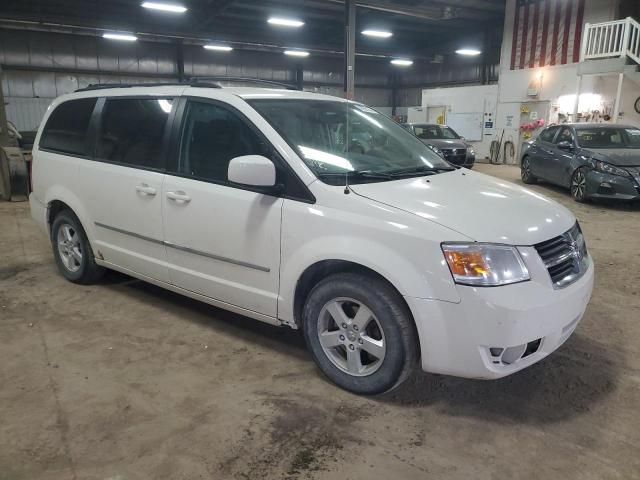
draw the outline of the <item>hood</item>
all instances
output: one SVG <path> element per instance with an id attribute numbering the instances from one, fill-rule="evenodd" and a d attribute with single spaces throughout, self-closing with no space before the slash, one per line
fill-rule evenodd
<path id="1" fill-rule="evenodd" d="M 502 243 L 516 245 L 532 245 L 559 235 L 570 229 L 576 221 L 572 213 L 559 204 L 537 193 L 509 182 L 476 172 L 462 169 L 430 176 L 405 179 L 395 181 L 352 185 L 351 188 L 356 194 L 405 211 L 454 230 L 476 241 Z"/>
<path id="2" fill-rule="evenodd" d="M 421 139 L 422 142 L 426 144 L 435 146 L 439 149 L 465 149 L 469 147 L 467 143 L 461 139 Z"/>
<path id="3" fill-rule="evenodd" d="M 610 163 L 617 166 L 640 166 L 640 149 L 635 149 L 624 148 L 620 149 L 595 149 L 591 150 L 587 149 L 595 159 Z"/>

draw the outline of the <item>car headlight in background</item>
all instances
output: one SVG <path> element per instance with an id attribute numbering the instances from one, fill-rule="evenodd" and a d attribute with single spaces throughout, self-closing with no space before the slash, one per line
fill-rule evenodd
<path id="1" fill-rule="evenodd" d="M 441 157 L 444 158 L 444 155 L 442 151 L 433 145 L 427 144 L 428 147 L 435 153 Z"/>
<path id="2" fill-rule="evenodd" d="M 479 286 L 500 286 L 525 281 L 530 279 L 528 270 L 517 249 L 511 246 L 477 243 L 444 243 L 442 249 L 446 260 L 455 282 L 462 285 Z"/>
<path id="3" fill-rule="evenodd" d="M 467 152 L 468 155 L 471 156 L 475 156 L 475 149 L 474 151 L 473 147 L 468 147 Z"/>
<path id="4" fill-rule="evenodd" d="M 620 176 L 629 177 L 632 175 L 628 171 L 617 167 L 608 163 L 597 160 L 591 159 L 590 163 L 593 168 L 597 171 L 610 174 Z"/>

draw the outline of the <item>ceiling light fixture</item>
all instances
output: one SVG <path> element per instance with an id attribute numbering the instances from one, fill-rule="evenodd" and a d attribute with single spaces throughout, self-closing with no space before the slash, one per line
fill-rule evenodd
<path id="1" fill-rule="evenodd" d="M 275 17 L 268 18 L 268 23 L 274 25 L 299 28 L 304 25 L 304 22 L 296 19 L 291 19 Z"/>
<path id="2" fill-rule="evenodd" d="M 133 35 L 129 34 L 109 33 L 105 33 L 101 36 L 106 39 L 125 41 L 136 41 L 137 37 Z"/>
<path id="3" fill-rule="evenodd" d="M 285 55 L 301 57 L 307 57 L 309 56 L 309 52 L 305 51 L 297 50 L 288 50 L 284 51 L 284 53 Z"/>
<path id="4" fill-rule="evenodd" d="M 224 45 L 220 45 L 208 44 L 209 45 L 205 45 L 202 47 L 208 50 L 221 51 L 228 52 L 233 50 L 233 48 L 229 46 Z"/>
<path id="5" fill-rule="evenodd" d="M 391 64 L 397 65 L 400 66 L 410 66 L 414 63 L 413 62 L 412 60 L 404 59 L 393 59 L 392 61 L 391 59 Z"/>
<path id="6" fill-rule="evenodd" d="M 455 51 L 456 54 L 468 56 L 476 56 L 481 54 L 482 52 L 479 50 L 475 49 L 463 48 L 464 49 L 459 49 Z"/>
<path id="7" fill-rule="evenodd" d="M 174 13 L 183 13 L 187 11 L 187 8 L 181 5 L 160 3 L 156 2 L 145 2 L 140 5 L 144 8 L 157 10 Z"/>
<path id="8" fill-rule="evenodd" d="M 365 30 L 361 32 L 363 35 L 380 38 L 387 38 L 392 37 L 393 33 L 388 31 L 374 30 Z"/>

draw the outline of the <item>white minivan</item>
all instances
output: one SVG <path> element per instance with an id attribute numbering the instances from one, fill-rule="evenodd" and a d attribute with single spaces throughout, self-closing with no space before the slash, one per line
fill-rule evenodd
<path id="1" fill-rule="evenodd" d="M 359 394 L 376 394 L 397 387 L 419 362 L 424 371 L 486 380 L 506 376 L 537 362 L 559 347 L 575 331 L 592 293 L 594 268 L 576 218 L 560 205 L 526 188 L 451 165 L 395 122 L 365 105 L 329 96 L 274 88 L 231 88 L 195 83 L 188 85 L 92 87 L 55 99 L 45 115 L 33 147 L 33 192 L 30 197 L 32 215 L 50 237 L 57 266 L 66 279 L 80 284 L 96 281 L 107 267 L 168 289 L 265 322 L 300 329 L 320 370 L 337 385 Z M 352 132 L 369 141 L 354 141 Z"/>

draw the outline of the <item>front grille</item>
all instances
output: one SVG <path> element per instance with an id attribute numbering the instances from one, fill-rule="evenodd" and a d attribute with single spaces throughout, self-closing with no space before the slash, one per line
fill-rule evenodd
<path id="1" fill-rule="evenodd" d="M 579 279 L 586 270 L 587 266 L 587 253 L 586 244 L 579 225 L 577 222 L 570 230 L 559 236 L 543 242 L 539 243 L 534 246 L 547 268 L 552 282 L 555 288 L 562 288 L 567 286 Z"/>
<path id="2" fill-rule="evenodd" d="M 467 151 L 466 149 L 441 149 L 442 152 L 446 160 L 452 163 L 457 164 L 461 164 L 465 163 L 466 159 Z"/>

